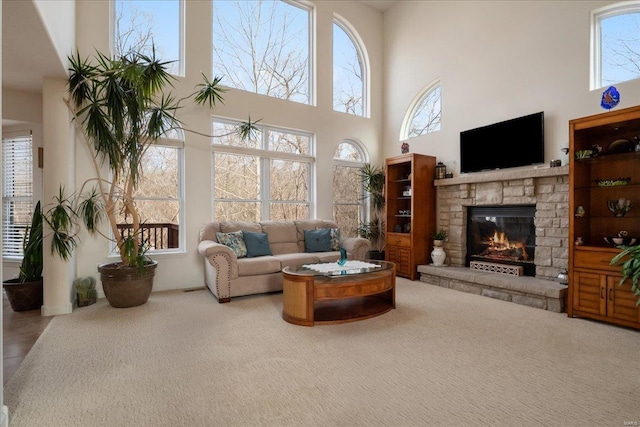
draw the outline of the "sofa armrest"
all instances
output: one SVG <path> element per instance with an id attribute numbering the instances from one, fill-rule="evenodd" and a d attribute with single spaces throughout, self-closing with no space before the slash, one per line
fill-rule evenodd
<path id="1" fill-rule="evenodd" d="M 204 240 L 199 243 L 198 248 L 199 253 L 205 257 L 205 284 L 217 298 L 219 302 L 229 302 L 231 293 L 231 280 L 238 277 L 238 267 L 236 254 L 227 246 L 210 240 Z"/>
<path id="2" fill-rule="evenodd" d="M 367 239 L 360 237 L 349 237 L 341 239 L 340 244 L 349 253 L 352 255 L 352 259 L 357 260 L 363 260 L 367 258 L 367 253 L 371 247 L 371 242 Z"/>

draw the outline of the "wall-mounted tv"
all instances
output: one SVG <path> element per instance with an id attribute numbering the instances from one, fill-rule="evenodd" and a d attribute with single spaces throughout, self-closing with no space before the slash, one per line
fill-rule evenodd
<path id="1" fill-rule="evenodd" d="M 461 132 L 460 137 L 460 149 L 461 173 L 466 173 L 531 165 L 544 163 L 544 111 L 525 116 Z"/>

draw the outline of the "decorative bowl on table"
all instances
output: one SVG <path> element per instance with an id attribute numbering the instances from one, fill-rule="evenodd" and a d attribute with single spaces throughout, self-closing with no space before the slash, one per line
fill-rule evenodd
<path id="1" fill-rule="evenodd" d="M 638 239 L 637 238 L 627 237 L 621 237 L 615 236 L 617 237 L 605 237 L 604 240 L 608 243 L 613 246 L 633 246 L 638 243 Z"/>
<path id="2" fill-rule="evenodd" d="M 622 217 L 630 210 L 633 205 L 631 204 L 631 200 L 623 198 L 615 200 L 608 200 L 607 205 L 608 209 L 617 217 Z"/>
<path id="3" fill-rule="evenodd" d="M 600 179 L 595 181 L 598 186 L 603 187 L 610 187 L 628 185 L 631 180 L 631 178 L 627 177 L 626 178 L 604 179 Z"/>

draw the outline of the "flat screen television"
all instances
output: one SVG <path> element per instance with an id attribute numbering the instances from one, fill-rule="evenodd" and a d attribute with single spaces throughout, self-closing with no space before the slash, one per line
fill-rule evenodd
<path id="1" fill-rule="evenodd" d="M 544 111 L 485 126 L 461 132 L 460 137 L 460 151 L 461 173 L 465 173 L 525 166 L 544 163 Z"/>

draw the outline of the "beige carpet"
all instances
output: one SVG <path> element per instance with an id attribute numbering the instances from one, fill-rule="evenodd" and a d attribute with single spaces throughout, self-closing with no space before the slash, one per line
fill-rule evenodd
<path id="1" fill-rule="evenodd" d="M 640 332 L 473 295 L 398 278 L 397 309 L 373 319 L 341 325 L 306 327 L 294 326 L 281 320 L 281 293 L 233 299 L 230 304 L 218 304 L 208 291 L 154 293 L 147 305 L 129 309 L 112 309 L 103 301 L 53 320 L 5 388 L 5 403 L 9 406 L 11 427 L 26 426 L 358 426 L 488 425 L 493 426 L 619 426 L 640 421 Z"/>

